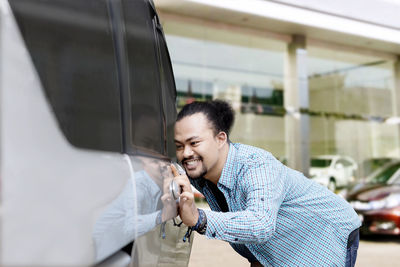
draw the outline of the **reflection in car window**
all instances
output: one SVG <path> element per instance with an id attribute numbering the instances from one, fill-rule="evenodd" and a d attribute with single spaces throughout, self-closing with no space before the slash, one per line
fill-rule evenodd
<path id="1" fill-rule="evenodd" d="M 68 0 L 43 0 L 39 1 L 23 0 L 14 0 L 10 3 L 24 39 L 45 91 L 61 129 L 69 142 L 78 147 L 121 152 L 122 143 L 120 102 L 113 42 L 110 28 L 106 0 L 101 0 L 72 1 Z"/>
<path id="2" fill-rule="evenodd" d="M 369 181 L 370 183 L 383 184 L 387 182 L 392 176 L 400 167 L 400 164 L 397 164 L 393 165 L 389 166 L 391 167 L 385 168 L 379 172 L 375 175 L 371 177 Z"/>
<path id="3" fill-rule="evenodd" d="M 170 104 L 176 102 L 176 91 L 174 78 L 170 59 L 165 39 L 161 31 L 157 29 L 157 35 L 159 43 L 161 56 L 161 78 L 163 91 L 164 107 L 164 111 L 166 122 L 166 130 L 167 138 L 166 142 L 167 154 L 170 158 L 174 158 L 176 154 L 175 148 L 176 148 L 174 140 L 174 126 L 176 118 L 176 110 L 175 105 Z"/>
<path id="4" fill-rule="evenodd" d="M 162 108 L 159 66 L 157 56 L 155 30 L 154 25 L 148 21 L 151 11 L 148 3 L 144 1 L 122 1 L 123 9 L 123 16 L 125 20 L 126 35 L 126 39 L 129 67 L 129 82 L 132 111 L 131 115 L 132 121 L 132 134 L 131 138 L 132 144 L 136 147 L 148 149 L 158 153 L 164 154 L 164 128 L 162 116 Z M 145 16 L 142 14 L 150 14 Z"/>
<path id="5" fill-rule="evenodd" d="M 329 167 L 331 163 L 332 160 L 328 159 L 311 159 L 311 167 Z"/>

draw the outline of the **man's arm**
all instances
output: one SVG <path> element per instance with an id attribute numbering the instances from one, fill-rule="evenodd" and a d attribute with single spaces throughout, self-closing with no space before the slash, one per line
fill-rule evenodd
<path id="1" fill-rule="evenodd" d="M 260 243 L 264 242 L 270 238 L 275 230 L 277 214 L 284 197 L 284 185 L 281 173 L 280 168 L 275 169 L 265 166 L 265 163 L 249 169 L 243 176 L 240 188 L 236 188 L 237 194 L 241 194 L 242 200 L 246 202 L 246 210 L 235 212 L 219 212 L 204 210 L 207 218 L 207 228 L 205 234 L 209 237 L 223 240 L 234 243 Z M 180 208 L 180 214 L 184 223 L 189 223 L 191 227 L 197 223 L 198 216 L 191 216 L 190 212 L 193 212 L 193 208 L 197 210 L 192 199 L 195 199 L 189 196 L 189 190 L 181 196 L 187 196 L 187 200 L 183 201 L 189 206 L 185 209 Z M 184 192 L 190 182 L 183 177 L 179 177 L 179 183 L 186 185 L 182 187 Z M 244 191 L 239 193 L 240 189 Z"/>
<path id="2" fill-rule="evenodd" d="M 234 243 L 261 243 L 266 241 L 272 236 L 275 231 L 277 214 L 285 195 L 284 180 L 281 176 L 282 175 L 281 168 L 277 166 L 273 166 L 263 164 L 249 168 L 239 181 L 239 187 L 234 189 L 236 194 L 240 194 L 241 201 L 245 201 L 245 209 L 237 212 L 228 212 L 224 213 L 205 210 L 207 218 L 207 226 L 206 235 L 211 238 L 215 238 Z"/>

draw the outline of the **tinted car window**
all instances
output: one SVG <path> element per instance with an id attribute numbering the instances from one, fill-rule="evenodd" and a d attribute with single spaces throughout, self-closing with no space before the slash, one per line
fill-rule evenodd
<path id="1" fill-rule="evenodd" d="M 329 159 L 311 159 L 311 167 L 321 167 L 319 168 L 329 167 L 331 163 L 331 160 Z"/>
<path id="2" fill-rule="evenodd" d="M 134 147 L 147 149 L 159 153 L 164 154 L 164 124 L 162 111 L 161 92 L 159 66 L 157 55 L 157 50 L 155 28 L 151 19 L 153 17 L 151 8 L 147 2 L 143 1 L 130 1 L 126 0 L 122 1 L 123 9 L 123 16 L 125 20 L 127 55 L 129 70 L 129 81 L 131 105 L 131 120 L 132 126 L 131 143 Z"/>
<path id="3" fill-rule="evenodd" d="M 166 127 L 166 141 L 167 155 L 171 158 L 176 156 L 174 137 L 174 126 L 176 118 L 176 109 L 175 105 L 176 101 L 176 89 L 175 84 L 170 58 L 164 36 L 160 27 L 157 33 L 158 41 L 160 49 L 161 69 L 161 79 L 163 92 L 163 96 L 164 104 L 163 102 Z"/>
<path id="4" fill-rule="evenodd" d="M 379 172 L 368 181 L 371 183 L 377 183 L 381 184 L 382 183 L 386 183 L 392 176 L 400 167 L 400 164 L 395 164 L 383 169 L 381 172 Z"/>
<path id="5" fill-rule="evenodd" d="M 368 175 L 379 168 L 380 167 L 393 160 L 392 158 L 370 158 L 372 159 L 367 159 L 362 162 L 361 164 L 360 171 L 362 171 L 364 175 L 364 176 Z"/>
<path id="6" fill-rule="evenodd" d="M 60 127 L 69 142 L 78 147 L 114 151 L 121 151 L 121 116 L 118 83 L 112 35 L 110 27 L 106 1 L 102 0 L 43 0 L 39 1 L 23 0 L 11 0 L 10 4 L 40 79 Z"/>

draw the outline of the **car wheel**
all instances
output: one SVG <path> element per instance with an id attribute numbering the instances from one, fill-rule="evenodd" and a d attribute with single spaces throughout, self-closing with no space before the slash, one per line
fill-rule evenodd
<path id="1" fill-rule="evenodd" d="M 331 178 L 328 184 L 328 186 L 327 186 L 330 191 L 335 192 L 336 190 L 336 183 L 334 179 L 332 178 Z"/>

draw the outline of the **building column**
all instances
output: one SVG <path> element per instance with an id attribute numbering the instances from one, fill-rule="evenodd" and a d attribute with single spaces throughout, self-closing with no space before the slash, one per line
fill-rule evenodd
<path id="1" fill-rule="evenodd" d="M 308 114 L 300 113 L 301 109 L 309 110 L 309 94 L 307 68 L 307 59 L 306 40 L 305 36 L 294 35 L 292 41 L 288 46 L 285 65 L 284 88 L 284 106 L 286 110 L 285 121 L 285 133 L 286 147 L 287 165 L 292 168 L 302 172 L 306 175 L 308 175 L 310 160 L 309 152 L 310 148 L 309 143 L 309 136 L 310 120 Z"/>
<path id="2" fill-rule="evenodd" d="M 395 123 L 400 123 L 400 118 L 399 120 L 400 114 L 400 56 L 398 56 L 396 62 L 395 61 L 394 74 L 394 95 L 392 104 L 393 108 L 393 115 L 396 119 L 395 118 Z M 400 124 L 397 124 L 397 135 L 399 138 L 400 134 Z M 399 143 L 397 143 L 397 156 L 400 156 L 400 150 Z"/>

